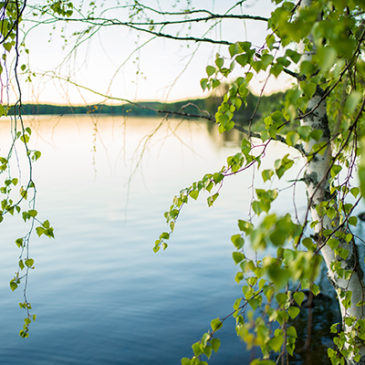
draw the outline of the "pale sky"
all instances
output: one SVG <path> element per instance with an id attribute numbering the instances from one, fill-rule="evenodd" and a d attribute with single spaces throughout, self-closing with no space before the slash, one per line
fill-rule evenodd
<path id="1" fill-rule="evenodd" d="M 227 46 L 217 46 L 210 44 L 198 44 L 164 39 L 154 39 L 136 51 L 137 47 L 150 40 L 151 36 L 121 27 L 113 27 L 102 29 L 90 40 L 84 43 L 70 57 L 66 58 L 76 39 L 71 33 L 82 29 L 79 24 L 67 24 L 64 33 L 69 41 L 66 47 L 58 27 L 50 37 L 52 25 L 42 25 L 32 30 L 26 38 L 26 44 L 30 51 L 29 58 L 25 54 L 22 63 L 29 62 L 31 70 L 39 74 L 50 72 L 102 93 L 106 93 L 114 97 L 136 100 L 173 100 L 206 96 L 200 88 L 200 79 L 205 77 L 205 67 L 214 60 L 216 51 L 228 56 Z M 23 84 L 23 99 L 27 102 L 66 104 L 78 104 L 104 102 L 103 98 L 85 90 L 76 88 L 68 83 L 46 76 L 36 76 L 31 83 Z M 265 22 L 226 20 L 223 25 L 218 27 L 207 36 L 220 38 L 232 41 L 241 41 L 248 40 L 258 46 L 262 46 L 266 33 L 266 26 Z M 242 9 L 242 13 L 269 16 L 272 7 L 271 2 L 267 0 L 251 0 L 246 2 Z M 215 12 L 223 12 L 235 3 L 235 0 L 201 0 L 193 2 L 197 8 L 205 7 Z M 284 83 L 273 78 L 268 87 L 269 91 L 281 90 Z M 200 36 L 206 31 L 207 25 L 201 23 L 193 29 L 193 35 Z M 162 0 L 151 0 L 145 2 L 156 6 L 157 2 L 162 7 L 171 5 L 172 1 Z M 253 87 L 257 93 L 262 85 L 257 81 Z M 117 2 L 109 0 L 110 5 Z M 116 16 L 124 16 L 119 12 Z"/>

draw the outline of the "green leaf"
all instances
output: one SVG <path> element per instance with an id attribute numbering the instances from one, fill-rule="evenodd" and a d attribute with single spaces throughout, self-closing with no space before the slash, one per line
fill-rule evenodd
<path id="1" fill-rule="evenodd" d="M 211 76 L 215 73 L 216 69 L 215 67 L 208 65 L 206 68 L 206 72 L 209 78 Z"/>
<path id="2" fill-rule="evenodd" d="M 291 276 L 291 272 L 287 269 L 279 267 L 278 263 L 274 262 L 267 268 L 267 272 L 269 276 L 269 277 L 275 285 L 279 288 L 280 288 L 287 284 L 287 283 Z"/>
<path id="3" fill-rule="evenodd" d="M 323 132 L 322 130 L 318 129 L 314 130 L 313 129 L 311 133 L 310 134 L 311 138 L 312 138 L 317 141 L 318 141 L 322 138 Z"/>
<path id="4" fill-rule="evenodd" d="M 278 247 L 283 245 L 287 239 L 286 235 L 284 230 L 279 229 L 275 229 L 270 235 L 270 239 L 273 244 L 274 245 Z"/>
<path id="5" fill-rule="evenodd" d="M 223 180 L 224 179 L 224 175 L 221 173 L 216 173 L 213 175 L 213 179 L 216 184 L 217 184 Z"/>
<path id="6" fill-rule="evenodd" d="M 300 307 L 305 297 L 305 294 L 303 292 L 299 291 L 300 292 L 295 292 L 293 295 L 293 297 L 296 303 L 297 303 Z"/>
<path id="7" fill-rule="evenodd" d="M 234 259 L 235 264 L 237 264 L 241 262 L 245 259 L 245 255 L 243 253 L 239 252 L 233 252 L 232 255 L 233 261 Z"/>
<path id="8" fill-rule="evenodd" d="M 19 263 L 18 264 L 20 269 L 23 270 L 25 266 L 24 265 L 23 260 L 19 260 Z"/>
<path id="9" fill-rule="evenodd" d="M 231 240 L 234 245 L 238 250 L 242 248 L 244 244 L 244 240 L 241 236 L 240 234 L 236 234 L 231 237 Z"/>
<path id="10" fill-rule="evenodd" d="M 215 193 L 215 194 L 207 198 L 209 199 L 207 199 L 208 205 L 209 207 L 212 206 L 216 199 L 218 198 L 219 194 L 220 193 Z"/>
<path id="11" fill-rule="evenodd" d="M 356 216 L 351 216 L 348 220 L 348 222 L 350 225 L 357 226 L 358 220 Z"/>
<path id="12" fill-rule="evenodd" d="M 192 190 L 189 194 L 189 196 L 193 198 L 195 200 L 197 199 L 199 195 L 199 191 L 197 190 Z"/>
<path id="13" fill-rule="evenodd" d="M 323 73 L 327 72 L 334 64 L 336 60 L 337 54 L 336 50 L 333 48 L 328 46 L 326 47 L 320 47 L 317 52 L 319 63 L 320 72 Z"/>
<path id="14" fill-rule="evenodd" d="M 34 161 L 38 160 L 41 156 L 41 152 L 39 151 L 34 151 L 32 158 Z"/>
<path id="15" fill-rule="evenodd" d="M 331 325 L 330 330 L 331 333 L 338 333 L 338 331 L 339 323 L 335 323 Z"/>
<path id="16" fill-rule="evenodd" d="M 337 176 L 342 169 L 342 166 L 338 165 L 333 165 L 331 169 L 331 177 L 334 178 Z"/>
<path id="17" fill-rule="evenodd" d="M 211 80 L 212 86 L 213 89 L 218 87 L 220 85 L 220 81 L 216 79 L 213 79 Z"/>
<path id="18" fill-rule="evenodd" d="M 293 131 L 289 131 L 286 136 L 286 141 L 289 146 L 295 146 L 299 139 L 299 136 L 297 132 Z"/>
<path id="19" fill-rule="evenodd" d="M 295 328 L 296 327 L 290 326 L 291 327 L 287 328 L 287 334 L 290 338 L 291 337 L 297 338 L 297 332 Z"/>
<path id="20" fill-rule="evenodd" d="M 19 248 L 23 246 L 23 238 L 18 238 L 15 242 L 16 244 Z"/>
<path id="21" fill-rule="evenodd" d="M 258 215 L 260 215 L 262 211 L 261 206 L 259 201 L 253 201 L 251 205 L 252 208 L 254 212 Z"/>
<path id="22" fill-rule="evenodd" d="M 12 280 L 11 282 L 10 280 L 10 287 L 12 291 L 16 290 L 18 286 L 16 282 Z"/>
<path id="23" fill-rule="evenodd" d="M 294 161 L 289 158 L 288 159 L 289 154 L 286 154 L 282 160 L 279 159 L 275 161 L 274 166 L 275 164 L 275 171 L 279 179 L 284 175 L 284 173 L 292 167 L 294 163 Z"/>
<path id="24" fill-rule="evenodd" d="M 336 238 L 331 238 L 327 241 L 327 245 L 333 250 L 335 250 L 339 245 L 339 240 L 335 239 Z"/>
<path id="25" fill-rule="evenodd" d="M 238 54 L 243 52 L 243 49 L 239 46 L 238 41 L 237 43 L 231 44 L 229 47 L 229 52 L 231 57 L 233 57 Z"/>
<path id="26" fill-rule="evenodd" d="M 279 335 L 274 337 L 268 341 L 268 345 L 272 351 L 273 350 L 275 352 L 279 352 L 284 342 L 284 337 L 283 335 Z"/>
<path id="27" fill-rule="evenodd" d="M 32 259 L 28 259 L 26 260 L 25 261 L 25 265 L 29 268 L 31 268 L 33 266 L 34 262 L 34 260 Z"/>
<path id="28" fill-rule="evenodd" d="M 319 285 L 313 284 L 311 288 L 311 290 L 314 296 L 317 296 L 320 292 L 320 290 L 318 286 Z"/>
<path id="29" fill-rule="evenodd" d="M 242 67 L 246 66 L 249 62 L 249 56 L 247 54 L 243 54 L 238 56 L 237 56 L 235 60 L 236 60 L 236 62 L 240 64 Z"/>
<path id="30" fill-rule="evenodd" d="M 273 46 L 275 42 L 275 36 L 273 34 L 269 34 L 266 38 L 266 43 L 269 49 L 272 50 L 273 48 Z"/>
<path id="31" fill-rule="evenodd" d="M 214 332 L 221 328 L 222 324 L 222 321 L 218 318 L 214 319 L 213 319 L 210 324 L 212 329 Z"/>
<path id="32" fill-rule="evenodd" d="M 243 51 L 248 52 L 249 52 L 251 47 L 252 43 L 248 41 L 244 41 L 242 42 L 238 42 L 239 46 L 241 47 Z"/>
<path id="33" fill-rule="evenodd" d="M 344 109 L 346 113 L 351 114 L 354 112 L 361 99 L 362 96 L 360 92 L 356 91 L 352 91 L 351 93 L 346 100 Z"/>
<path id="34" fill-rule="evenodd" d="M 161 233 L 161 234 L 159 238 L 161 239 L 159 240 L 168 239 L 169 239 L 170 236 L 168 232 L 165 232 Z"/>
<path id="35" fill-rule="evenodd" d="M 354 187 L 350 189 L 351 194 L 356 198 L 360 192 L 360 189 L 358 187 Z"/>
<path id="36" fill-rule="evenodd" d="M 253 360 L 250 364 L 251 365 L 276 365 L 276 362 L 272 360 L 264 360 L 257 359 Z"/>
<path id="37" fill-rule="evenodd" d="M 49 227 L 51 228 L 46 229 L 44 233 L 47 237 L 54 238 L 54 235 L 53 228 Z"/>
<path id="38" fill-rule="evenodd" d="M 331 207 L 327 209 L 326 213 L 327 215 L 331 220 L 335 218 L 337 214 L 337 211 L 332 207 Z"/>
<path id="39" fill-rule="evenodd" d="M 301 54 L 300 54 L 293 50 L 289 49 L 287 49 L 285 54 L 295 63 L 298 63 L 301 57 Z"/>
<path id="40" fill-rule="evenodd" d="M 313 63 L 309 61 L 305 60 L 301 62 L 300 67 L 300 73 L 305 75 L 310 76 L 315 73 L 315 67 Z"/>
<path id="41" fill-rule="evenodd" d="M 290 307 L 288 310 L 288 312 L 289 316 L 293 319 L 297 317 L 297 316 L 300 312 L 300 309 L 297 307 Z"/>
<path id="42" fill-rule="evenodd" d="M 274 58 L 272 55 L 268 54 L 264 54 L 261 58 L 261 63 L 263 71 L 264 69 L 265 71 L 267 67 L 271 64 L 274 59 Z"/>
<path id="43" fill-rule="evenodd" d="M 360 186 L 361 192 L 362 197 L 365 197 L 365 168 L 364 157 L 362 157 L 362 160 L 359 167 L 358 174 L 360 182 Z"/>
<path id="44" fill-rule="evenodd" d="M 27 330 L 20 330 L 19 335 L 21 336 L 19 337 L 25 338 L 29 337 L 29 334 Z"/>
<path id="45" fill-rule="evenodd" d="M 21 136 L 20 139 L 22 142 L 27 143 L 29 142 L 29 135 L 24 134 L 24 135 Z"/>
<path id="46" fill-rule="evenodd" d="M 271 67 L 270 72 L 272 74 L 277 78 L 279 76 L 283 69 L 283 66 L 281 64 L 277 63 L 275 64 Z"/>
<path id="47" fill-rule="evenodd" d="M 300 83 L 300 87 L 306 97 L 307 96 L 310 100 L 314 94 L 316 90 L 317 86 L 317 84 L 307 80 L 305 81 L 301 81 Z"/>
<path id="48" fill-rule="evenodd" d="M 222 68 L 222 67 L 224 63 L 224 59 L 220 57 L 217 57 L 215 61 L 215 65 L 216 64 L 218 68 Z"/>
<path id="49" fill-rule="evenodd" d="M 253 227 L 252 223 L 246 221 L 240 220 L 238 220 L 238 226 L 240 230 L 241 231 L 247 234 L 250 234 L 253 228 Z"/>
<path id="50" fill-rule="evenodd" d="M 42 227 L 40 226 L 38 227 L 36 227 L 36 231 L 39 237 L 47 231 Z"/>
<path id="51" fill-rule="evenodd" d="M 11 48 L 12 48 L 13 44 L 12 42 L 5 42 L 7 43 L 3 43 L 3 46 L 6 51 L 10 52 Z"/>
<path id="52" fill-rule="evenodd" d="M 235 280 L 238 284 L 239 283 L 243 280 L 244 276 L 242 272 L 238 272 L 235 276 Z"/>
<path id="53" fill-rule="evenodd" d="M 206 358 L 210 359 L 212 352 L 212 347 L 208 345 L 204 348 L 204 354 L 208 357 Z"/>
<path id="54" fill-rule="evenodd" d="M 219 350 L 220 346 L 220 339 L 216 338 L 213 338 L 210 342 L 212 347 L 215 352 L 217 352 Z"/>
<path id="55" fill-rule="evenodd" d="M 204 352 L 201 349 L 200 343 L 198 341 L 196 344 L 195 342 L 192 346 L 193 351 L 195 356 L 199 356 Z"/>
<path id="56" fill-rule="evenodd" d="M 262 177 L 264 182 L 269 181 L 267 180 L 271 180 L 271 178 L 274 174 L 273 170 L 269 169 L 267 169 L 262 171 Z"/>
<path id="57" fill-rule="evenodd" d="M 28 212 L 29 216 L 34 217 L 36 217 L 38 213 L 36 210 L 29 210 Z"/>
<path id="58" fill-rule="evenodd" d="M 201 79 L 200 83 L 201 87 L 203 90 L 204 91 L 208 86 L 208 79 L 206 78 L 202 78 L 204 79 Z"/>
<path id="59" fill-rule="evenodd" d="M 299 126 L 297 129 L 297 131 L 302 139 L 306 141 L 309 137 L 311 133 L 312 130 L 311 127 L 307 126 Z"/>

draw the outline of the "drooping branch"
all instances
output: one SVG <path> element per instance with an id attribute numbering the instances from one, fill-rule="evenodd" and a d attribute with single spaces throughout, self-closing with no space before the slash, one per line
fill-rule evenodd
<path id="1" fill-rule="evenodd" d="M 25 0 L 21 8 L 19 10 L 17 6 L 17 18 L 12 22 L 10 27 L 6 33 L 6 34 L 1 37 L 0 44 L 2 44 L 6 41 L 7 41 L 9 37 L 14 31 L 17 33 L 17 29 L 20 20 L 27 5 L 27 1 Z M 6 15 L 6 13 L 5 15 L 7 5 L 11 2 L 7 1 L 6 1 L 5 2 L 1 4 L 2 8 L 2 11 L 0 15 L 0 20 L 5 20 Z M 4 27 L 4 22 L 2 21 L 1 30 L 3 31 Z M 2 32 L 1 32 L 2 35 L 4 33 Z"/>
<path id="2" fill-rule="evenodd" d="M 184 19 L 172 19 L 156 21 L 151 20 L 147 15 L 147 21 L 122 21 L 114 17 L 110 18 L 101 16 L 83 16 L 79 10 L 80 18 L 58 16 L 44 7 L 40 8 L 36 6 L 31 7 L 36 10 L 40 10 L 44 14 L 49 14 L 52 18 L 41 22 L 43 24 L 57 22 L 78 22 L 91 24 L 93 26 L 108 26 L 115 25 L 128 27 L 137 31 L 151 34 L 158 37 L 167 38 L 175 40 L 201 42 L 205 42 L 223 45 L 230 45 L 231 41 L 217 40 L 204 37 L 183 36 L 175 35 L 161 31 L 163 27 L 180 24 L 192 24 L 201 22 L 220 21 L 228 19 L 262 21 L 267 22 L 268 18 L 260 16 L 245 14 L 231 14 L 232 10 L 243 3 L 243 1 L 239 1 L 223 13 L 218 14 L 205 10 L 192 10 L 181 12 L 164 12 L 138 2 L 133 5 L 116 7 L 110 9 L 124 8 L 128 8 L 137 9 L 137 12 L 147 10 L 162 16 L 177 17 L 184 16 Z M 202 12 L 208 16 L 188 18 L 186 15 L 197 14 Z M 162 27 L 159 31 L 155 29 L 156 25 Z M 105 14 L 109 9 L 105 10 L 100 14 Z"/>
<path id="3" fill-rule="evenodd" d="M 74 22 L 88 24 L 98 27 L 123 26 L 137 31 L 147 33 L 161 38 L 165 38 L 173 40 L 184 41 L 189 41 L 203 43 L 208 43 L 222 45 L 230 45 L 233 43 L 228 41 L 222 40 L 217 40 L 203 37 L 183 36 L 174 35 L 151 29 L 147 29 L 136 25 L 130 22 L 123 22 L 118 19 L 96 18 L 69 18 L 65 19 L 60 17 L 55 17 L 39 23 L 40 24 L 49 24 L 66 21 L 70 22 Z"/>
<path id="4" fill-rule="evenodd" d="M 185 41 L 190 41 L 202 43 L 207 43 L 223 45 L 229 45 L 233 43 L 228 41 L 222 40 L 217 40 L 209 38 L 198 37 L 188 36 L 180 36 L 153 30 L 133 25 L 127 22 L 125 24 L 117 19 L 105 19 L 101 25 L 106 26 L 115 25 L 128 27 L 134 30 L 151 34 L 155 36 L 174 40 Z M 76 21 L 80 21 L 80 19 L 76 19 Z M 89 22 L 88 19 L 84 21 Z M 99 25 L 98 23 L 94 25 Z"/>
<path id="5" fill-rule="evenodd" d="M 203 22 L 207 22 L 213 20 L 231 19 L 242 20 L 256 20 L 268 22 L 267 18 L 259 16 L 253 16 L 245 14 L 213 14 L 206 17 L 195 18 L 191 18 L 178 20 L 172 20 L 148 22 L 124 22 L 118 21 L 124 25 L 139 26 L 165 26 L 181 24 L 190 23 L 188 24 Z M 99 20 L 106 18 L 102 18 L 96 17 L 98 18 L 88 18 L 86 19 Z"/>

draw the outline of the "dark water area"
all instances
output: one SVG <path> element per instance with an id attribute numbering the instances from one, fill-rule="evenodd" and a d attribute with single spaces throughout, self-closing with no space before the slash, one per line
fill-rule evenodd
<path id="1" fill-rule="evenodd" d="M 333 336 L 330 331 L 331 325 L 335 323 L 341 323 L 341 318 L 338 304 L 334 297 L 334 291 L 329 293 L 330 296 L 324 295 L 314 299 L 313 306 L 309 307 L 303 306 L 300 313 L 293 323 L 297 330 L 298 338 L 296 344 L 297 351 L 294 358 L 290 358 L 290 364 L 303 365 L 310 365 L 317 364 L 330 365 L 331 363 L 327 355 L 327 349 L 333 346 Z"/>
<path id="2" fill-rule="evenodd" d="M 13 218 L 2 224 L 0 268 L 0 363 L 8 365 L 76 364 L 81 365 L 112 364 L 133 365 L 137 364 L 166 365 L 180 364 L 181 357 L 192 355 L 191 346 L 209 329 L 211 320 L 231 313 L 234 300 L 241 296 L 241 290 L 234 280 L 236 269 L 231 257 L 233 248 L 229 237 L 237 232 L 237 219 L 246 219 L 251 195 L 252 173 L 233 177 L 226 182 L 214 207 L 208 209 L 205 197 L 190 203 L 183 211 L 167 251 L 154 254 L 152 250 L 155 239 L 166 229 L 163 213 L 168 209 L 175 194 L 208 172 L 219 171 L 227 155 L 236 153 L 238 137 L 233 134 L 226 141 L 204 123 L 172 121 L 162 124 L 160 119 L 88 117 L 39 117 L 27 120 L 33 129 L 31 147 L 41 150 L 43 157 L 33 166 L 38 189 L 38 209 L 41 216 L 50 220 L 55 229 L 55 240 L 33 237 L 31 244 L 31 255 L 34 259 L 36 269 L 30 273 L 28 291 L 37 319 L 31 326 L 30 338 L 24 340 L 18 336 L 25 315 L 17 305 L 22 299 L 21 291 L 10 292 L 9 281 L 17 266 L 18 249 L 13 242 L 24 228 L 21 219 Z M 326 347 L 330 345 L 329 326 L 338 320 L 336 303 L 326 301 L 312 308 L 311 342 L 309 349 L 290 362 L 294 364 L 326 364 Z M 225 365 L 249 364 L 256 352 L 249 351 L 235 333 L 233 319 L 228 319 L 219 333 L 221 348 L 208 364 Z M 305 308 L 296 322 L 299 336 L 298 348 L 303 347 L 308 329 L 307 312 Z M 299 211 L 305 206 L 305 193 L 298 188 L 296 205 Z M 273 146 L 269 153 L 271 159 L 280 154 L 280 148 Z M 1 138 L 6 138 L 10 126 L 2 124 Z M 292 201 L 292 193 L 283 191 L 283 201 Z M 277 203 L 276 210 L 287 209 L 288 204 Z"/>

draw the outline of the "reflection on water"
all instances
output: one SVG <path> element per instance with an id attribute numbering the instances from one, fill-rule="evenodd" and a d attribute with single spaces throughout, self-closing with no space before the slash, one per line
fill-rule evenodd
<path id="1" fill-rule="evenodd" d="M 32 325 L 30 338 L 22 341 L 17 333 L 24 314 L 16 307 L 22 293 L 10 291 L 8 282 L 16 267 L 18 251 L 12 241 L 19 236 L 20 222 L 16 218 L 2 224 L 0 274 L 0 303 L 2 311 L 2 329 L 0 333 L 0 358 L 4 364 L 142 364 L 170 365 L 179 363 L 181 357 L 192 355 L 191 345 L 209 328 L 210 319 L 230 313 L 234 299 L 240 296 L 240 287 L 234 283 L 235 268 L 231 256 L 230 236 L 236 232 L 237 218 L 247 218 L 251 196 L 252 174 L 234 176 L 227 181 L 214 207 L 208 209 L 204 199 L 191 202 L 182 214 L 168 250 L 155 255 L 152 250 L 154 240 L 165 228 L 163 213 L 170 205 L 174 194 L 206 173 L 219 170 L 228 154 L 237 152 L 238 135 L 234 131 L 226 141 L 204 122 L 182 122 L 174 120 L 147 119 L 93 116 L 67 117 L 42 116 L 28 119 L 33 131 L 30 147 L 41 150 L 43 157 L 33 166 L 38 189 L 38 211 L 54 224 L 56 239 L 51 241 L 34 237 L 31 248 L 36 268 L 31 274 L 29 286 L 30 299 L 39 319 Z M 220 333 L 222 348 L 209 364 L 248 364 L 251 355 L 235 335 L 233 321 L 228 321 Z M 0 126 L 1 147 L 5 146 L 9 127 L 5 121 Z M 300 209 L 304 204 L 304 192 L 298 189 L 297 204 Z M 280 147 L 273 145 L 269 157 L 280 156 Z M 284 199 L 292 201 L 292 195 L 283 191 Z"/>
<path id="2" fill-rule="evenodd" d="M 301 365 L 310 365 L 314 364 L 329 365 L 331 364 L 327 354 L 328 347 L 333 347 L 333 335 L 330 330 L 332 324 L 341 322 L 341 318 L 337 300 L 336 301 L 334 291 L 332 288 L 325 294 L 321 293 L 316 297 L 310 297 L 306 291 L 306 296 L 302 306 L 301 311 L 297 317 L 292 321 L 297 331 L 298 336 L 296 344 L 297 351 L 290 360 L 290 364 Z"/>

